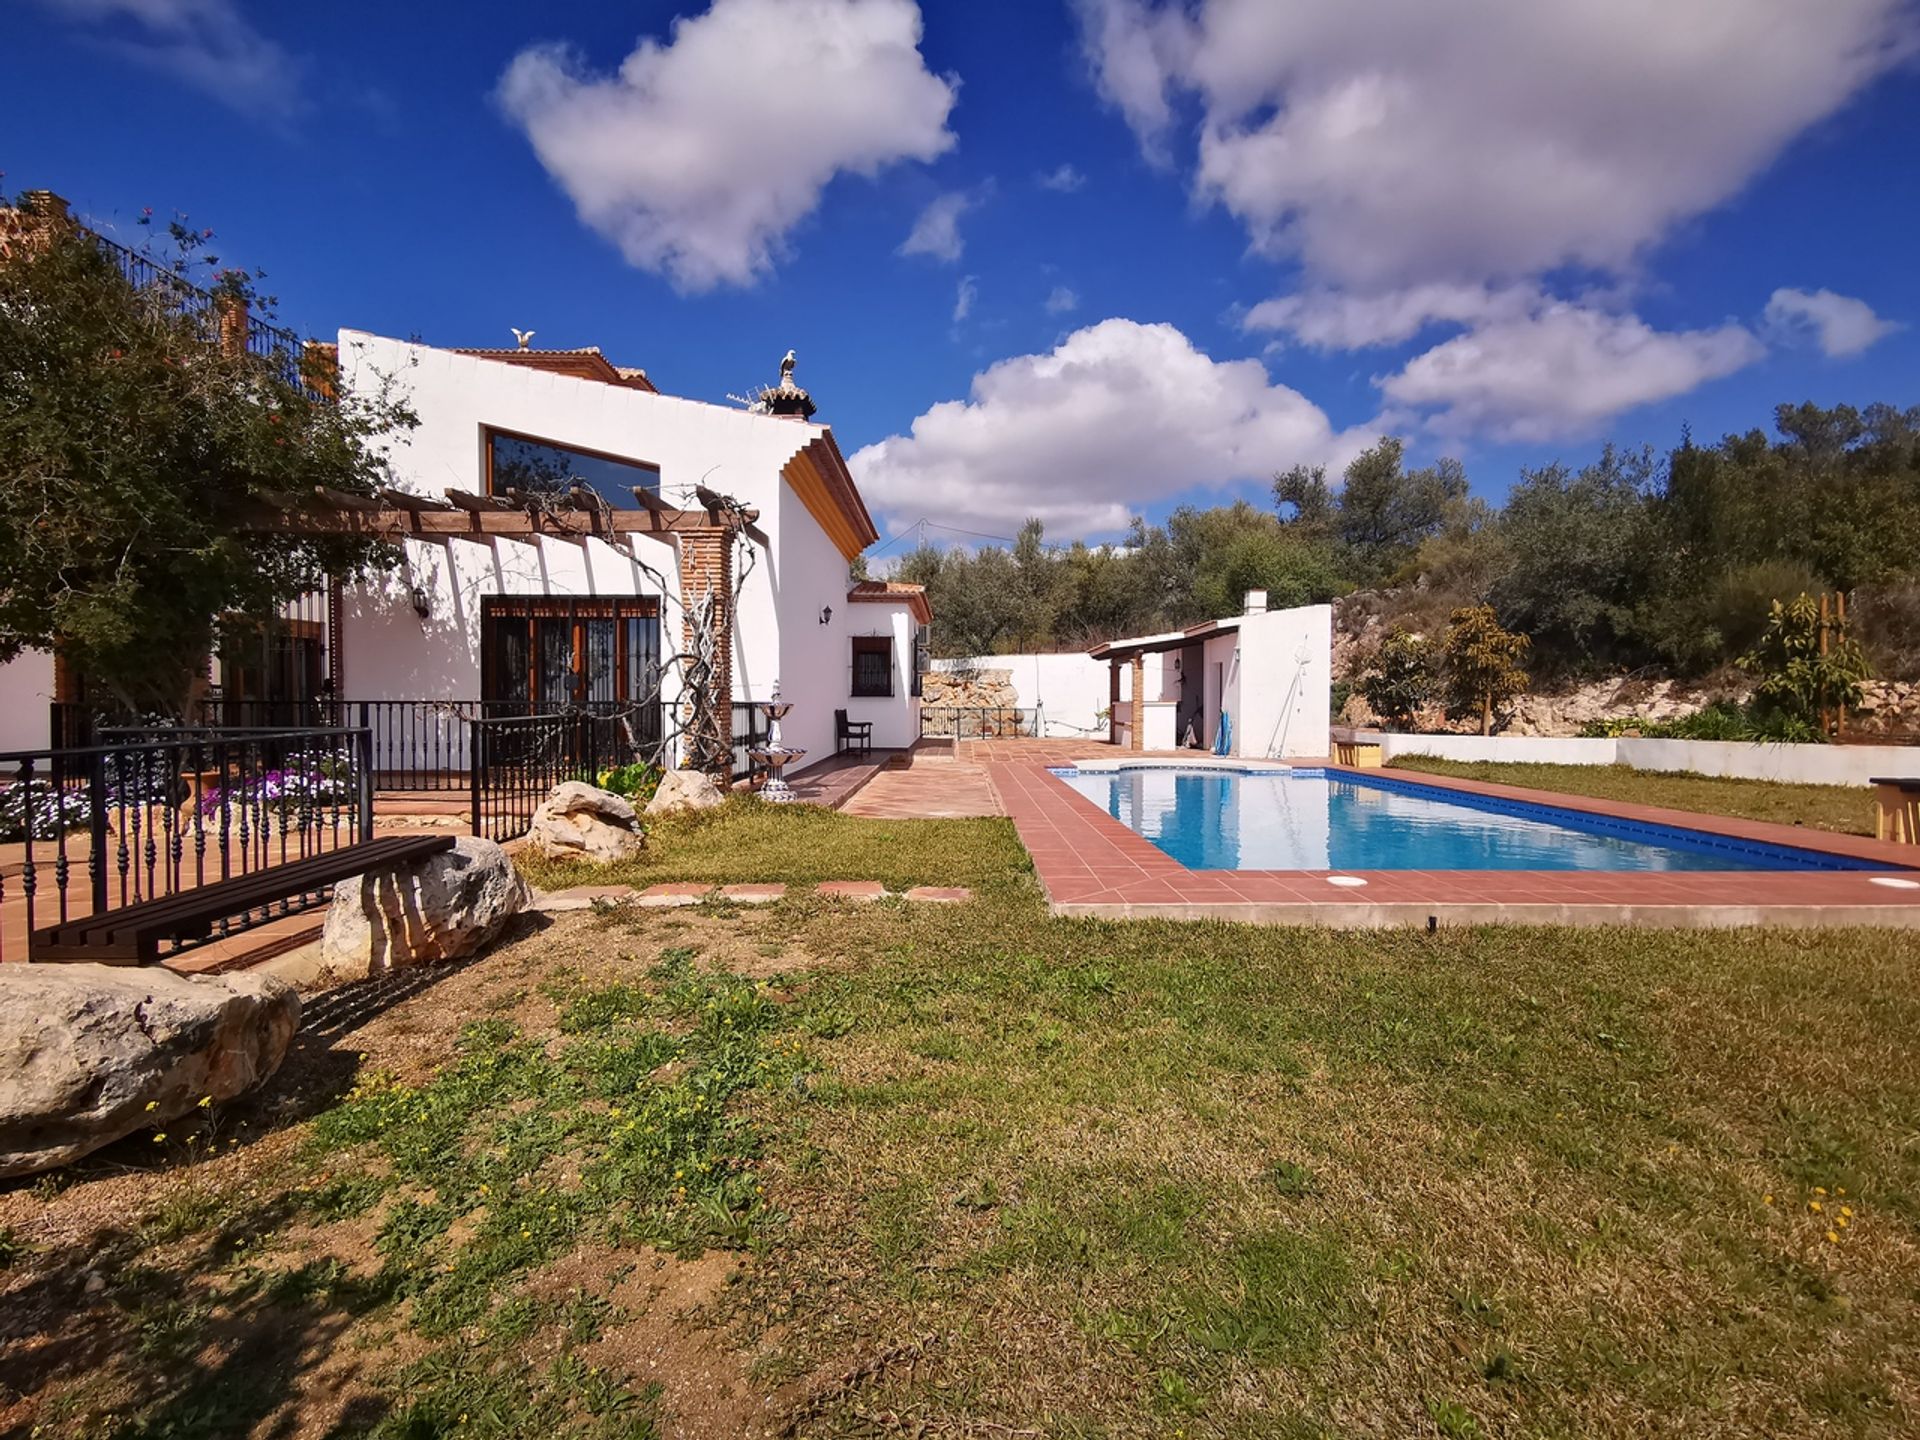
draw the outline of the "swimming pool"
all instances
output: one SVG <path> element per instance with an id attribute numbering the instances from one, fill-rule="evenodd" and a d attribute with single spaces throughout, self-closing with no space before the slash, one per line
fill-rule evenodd
<path id="1" fill-rule="evenodd" d="M 1190 770 L 1154 767 L 1105 772 L 1055 768 L 1051 773 L 1182 865 L 1195 870 L 1322 871 L 1326 870 L 1727 871 L 1857 871 L 1888 867 L 1852 857 L 1433 787 L 1367 772 Z"/>

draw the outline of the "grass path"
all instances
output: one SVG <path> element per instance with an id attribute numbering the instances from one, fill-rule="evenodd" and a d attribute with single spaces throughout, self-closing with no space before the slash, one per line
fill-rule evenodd
<path id="1" fill-rule="evenodd" d="M 1920 1427 L 1920 955 L 1897 933 L 1483 930 L 1365 934 L 1050 918 L 1001 822 L 858 822 L 748 805 L 656 834 L 650 877 L 788 880 L 796 891 L 779 905 L 562 915 L 337 1035 L 318 1025 L 262 1095 L 124 1142 L 61 1177 L 0 1189 L 0 1434 L 157 1440 L 164 1436 L 437 1437 L 1007 1436 L 1112 1437 L 1894 1435 Z M 817 876 L 969 882 L 981 898 L 955 907 L 824 902 L 803 888 Z"/>
<path id="2" fill-rule="evenodd" d="M 1394 759 L 1393 768 L 1660 807 L 1872 836 L 1874 829 L 1871 791 L 1863 787 L 1778 783 L 1680 773 L 1642 771 L 1623 766 L 1592 766 L 1494 762 L 1463 762 L 1425 756 L 1404 756 Z"/>

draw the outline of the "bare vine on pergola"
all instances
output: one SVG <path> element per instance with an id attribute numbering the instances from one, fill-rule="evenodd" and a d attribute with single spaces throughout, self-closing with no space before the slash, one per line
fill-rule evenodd
<path id="1" fill-rule="evenodd" d="M 321 489 L 309 497 L 279 496 L 264 505 L 249 527 L 263 533 L 329 534 L 341 532 L 444 543 L 457 539 L 533 543 L 538 536 L 582 544 L 589 538 L 600 538 L 651 578 L 659 596 L 664 647 L 677 617 L 687 642 L 666 654 L 650 677 L 647 691 L 628 700 L 616 719 L 633 756 L 659 762 L 677 740 L 686 766 L 723 774 L 731 768 L 731 748 L 725 741 L 732 717 L 722 715 L 717 680 L 723 664 L 721 599 L 711 590 L 683 597 L 663 573 L 636 554 L 631 537 L 644 534 L 662 540 L 693 534 L 723 534 L 738 551 L 727 556 L 736 591 L 753 572 L 757 559 L 754 547 L 769 544 L 757 526 L 758 512 L 731 496 L 697 485 L 692 487 L 699 510 L 675 508 L 649 489 L 633 487 L 640 511 L 617 509 L 595 489 L 572 476 L 541 475 L 539 487 L 508 488 L 502 497 L 447 489 L 444 501 L 386 487 L 374 498 Z M 633 728 L 634 710 L 657 705 L 664 721 L 660 753 L 646 756 Z M 680 704 L 670 709 L 663 703 L 667 676 L 678 674 Z"/>
<path id="2" fill-rule="evenodd" d="M 731 714 L 723 715 L 717 677 L 725 661 L 719 597 L 711 587 L 691 597 L 679 596 L 663 574 L 638 556 L 629 542 L 614 546 L 655 583 L 661 604 L 662 642 L 673 630 L 666 609 L 678 604 L 686 645 L 663 656 L 653 673 L 649 690 L 631 700 L 617 717 L 629 754 L 659 764 L 679 741 L 682 768 L 726 774 L 732 767 Z M 594 531 L 604 538 L 615 536 L 614 507 L 595 489 L 574 479 L 566 491 L 508 489 L 507 498 L 525 511 L 537 529 L 541 519 L 587 512 L 594 518 Z M 739 551 L 733 588 L 736 592 L 753 570 L 758 557 L 750 541 L 758 515 L 735 497 L 697 486 L 694 497 Z M 655 705 L 664 719 L 659 754 L 646 756 L 633 728 L 633 710 Z M 678 671 L 679 703 L 674 708 L 664 705 L 665 678 Z M 728 570 L 736 569 L 735 556 L 730 556 Z"/>

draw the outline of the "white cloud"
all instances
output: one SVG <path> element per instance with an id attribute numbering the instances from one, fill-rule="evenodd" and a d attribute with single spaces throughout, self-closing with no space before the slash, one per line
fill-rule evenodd
<path id="1" fill-rule="evenodd" d="M 716 0 L 704 15 L 676 20 L 668 43 L 644 38 L 613 75 L 597 74 L 569 47 L 547 44 L 522 51 L 508 66 L 497 92 L 507 114 L 524 129 L 543 165 L 573 200 L 583 220 L 618 245 L 631 264 L 667 275 L 684 292 L 752 283 L 781 259 L 789 232 L 818 206 L 823 189 L 841 172 L 871 177 L 899 160 L 932 160 L 955 145 L 947 125 L 958 83 L 929 73 L 920 54 L 921 15 L 913 0 Z"/>
<path id="2" fill-rule="evenodd" d="M 958 284 L 955 303 L 952 315 L 953 323 L 957 325 L 970 315 L 978 293 L 976 278 L 970 274 L 961 278 Z"/>
<path id="3" fill-rule="evenodd" d="M 1541 303 L 1540 291 L 1530 285 L 1495 289 L 1481 284 L 1437 282 L 1374 294 L 1360 294 L 1323 286 L 1255 304 L 1242 318 L 1242 329 L 1258 332 L 1282 331 L 1317 349 L 1353 349 L 1404 342 L 1433 323 L 1463 324 L 1529 313 Z"/>
<path id="4" fill-rule="evenodd" d="M 1901 324 L 1883 319 L 1864 301 L 1823 289 L 1811 292 L 1785 288 L 1775 289 L 1764 311 L 1765 322 L 1778 333 L 1791 338 L 1810 334 L 1828 357 L 1847 357 L 1862 352 L 1887 335 L 1902 328 Z"/>
<path id="5" fill-rule="evenodd" d="M 1140 508 L 1191 488 L 1262 479 L 1297 462 L 1342 464 L 1367 443 L 1367 436 L 1335 433 L 1325 413 L 1296 391 L 1273 383 L 1258 360 L 1214 361 L 1174 327 L 1113 318 L 1076 331 L 1050 352 L 1004 359 L 974 377 L 968 399 L 939 403 L 914 420 L 909 434 L 891 436 L 856 453 L 849 463 L 867 499 L 892 516 L 932 520 L 1007 535 L 1025 518 L 1037 514 L 1055 537 L 1073 538 L 1119 531 Z"/>
<path id="6" fill-rule="evenodd" d="M 1041 188 L 1062 193 L 1070 193 L 1081 189 L 1086 182 L 1086 176 L 1069 163 L 1063 163 L 1053 171 L 1040 174 L 1036 178 L 1036 182 Z"/>
<path id="7" fill-rule="evenodd" d="M 1055 315 L 1069 313 L 1079 307 L 1080 297 L 1071 288 L 1061 285 L 1054 287 L 1044 302 L 1044 307 L 1047 313 Z"/>
<path id="8" fill-rule="evenodd" d="M 1506 0 L 1381 0 L 1361 7 L 1339 0 L 1252 4 L 1236 0 L 1079 0 L 1084 42 L 1102 92 L 1123 111 L 1151 154 L 1162 154 L 1175 128 L 1175 99 L 1194 96 L 1199 111 L 1196 190 L 1239 216 L 1259 248 L 1298 255 L 1316 281 L 1372 292 L 1434 282 L 1495 282 L 1526 278 L 1569 263 L 1620 271 L 1672 228 L 1733 196 L 1792 139 L 1915 48 L 1917 16 L 1906 0 L 1565 0 L 1521 6 Z"/>
<path id="9" fill-rule="evenodd" d="M 255 28 L 232 0 L 39 0 L 44 7 L 87 29 L 106 48 L 129 60 L 167 74 L 242 113 L 277 120 L 289 119 L 306 109 L 300 66 L 285 49 Z"/>
<path id="10" fill-rule="evenodd" d="M 1750 331 L 1736 324 L 1681 332 L 1657 332 L 1638 318 L 1565 303 L 1551 303 L 1524 317 L 1495 319 L 1414 357 L 1401 371 L 1377 381 L 1388 401 L 1423 415 L 1441 433 L 1488 433 L 1505 440 L 1531 442 L 1588 434 L 1625 409 L 1685 394 L 1703 383 L 1732 373 L 1760 358 L 1765 349 Z"/>
<path id="11" fill-rule="evenodd" d="M 959 191 L 940 194 L 922 210 L 910 232 L 898 249 L 901 255 L 927 255 L 946 263 L 956 263 L 964 254 L 964 242 L 958 227 L 961 216 L 977 202 L 969 192 Z"/>

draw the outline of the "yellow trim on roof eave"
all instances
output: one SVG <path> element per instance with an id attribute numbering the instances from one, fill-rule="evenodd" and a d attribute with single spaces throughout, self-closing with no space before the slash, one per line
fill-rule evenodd
<path id="1" fill-rule="evenodd" d="M 845 510 L 835 502 L 827 482 L 809 451 L 804 448 L 794 454 L 782 471 L 782 476 L 844 557 L 850 562 L 859 556 L 870 542 L 863 538 Z"/>

